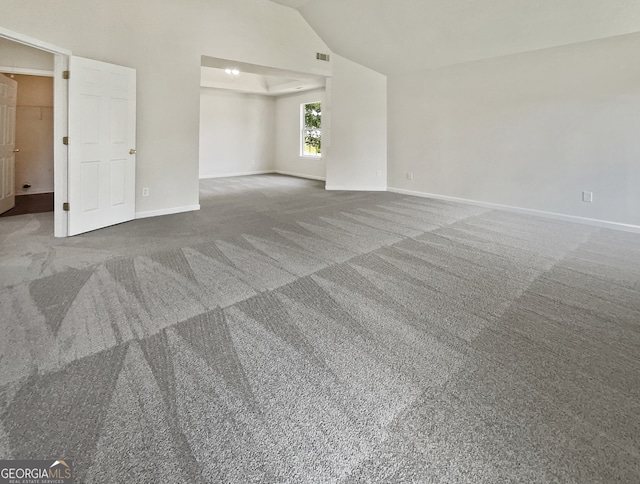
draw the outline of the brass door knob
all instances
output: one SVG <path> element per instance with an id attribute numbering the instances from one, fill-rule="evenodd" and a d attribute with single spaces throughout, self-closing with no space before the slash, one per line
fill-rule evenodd
<path id="1" fill-rule="evenodd" d="M 132 149 L 134 148 L 130 149 L 129 154 L 134 155 L 132 154 L 136 154 L 136 149 Z"/>
<path id="2" fill-rule="evenodd" d="M 16 153 L 20 152 L 20 150 L 18 149 L 14 149 L 13 152 Z"/>

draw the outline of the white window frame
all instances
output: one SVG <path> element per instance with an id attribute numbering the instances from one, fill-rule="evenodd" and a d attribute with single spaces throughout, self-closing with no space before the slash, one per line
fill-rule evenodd
<path id="1" fill-rule="evenodd" d="M 300 158 L 320 159 L 323 157 L 322 150 L 319 154 L 305 153 L 305 132 L 307 131 L 305 127 L 305 106 L 309 104 L 319 104 L 322 106 L 322 101 L 310 101 L 301 103 L 300 108 Z M 320 137 L 322 137 L 322 130 L 320 127 Z"/>

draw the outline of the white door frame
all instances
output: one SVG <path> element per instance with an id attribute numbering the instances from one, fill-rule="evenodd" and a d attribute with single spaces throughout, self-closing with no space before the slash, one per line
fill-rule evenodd
<path id="1" fill-rule="evenodd" d="M 68 133 L 68 94 L 67 81 L 63 79 L 63 72 L 68 70 L 70 50 L 59 47 L 0 27 L 0 37 L 41 50 L 54 54 L 54 69 L 53 73 L 54 85 L 54 237 L 66 237 L 68 233 L 68 220 L 67 213 L 63 209 L 63 203 L 67 202 L 68 190 L 68 173 L 67 166 L 68 160 L 67 146 L 63 144 L 63 139 Z"/>

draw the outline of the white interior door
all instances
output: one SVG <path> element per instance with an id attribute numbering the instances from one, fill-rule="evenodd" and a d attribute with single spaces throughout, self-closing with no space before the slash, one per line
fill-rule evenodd
<path id="1" fill-rule="evenodd" d="M 69 235 L 74 235 L 131 220 L 135 217 L 135 179 L 136 73 L 134 69 L 83 58 L 71 56 L 69 66 L 70 73 L 69 88 L 69 140 L 68 177 Z"/>
<path id="2" fill-rule="evenodd" d="M 16 105 L 17 99 L 17 82 L 4 75 L 0 74 L 0 213 L 4 213 L 14 207 L 15 203 L 15 153 L 16 151 L 15 142 Z"/>

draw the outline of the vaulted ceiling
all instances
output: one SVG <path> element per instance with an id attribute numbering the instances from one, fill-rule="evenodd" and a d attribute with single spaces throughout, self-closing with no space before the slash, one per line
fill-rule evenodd
<path id="1" fill-rule="evenodd" d="M 631 33 L 640 31 L 640 0 L 271 0 L 277 3 L 297 9 L 334 52 L 386 74 L 431 68 Z"/>

